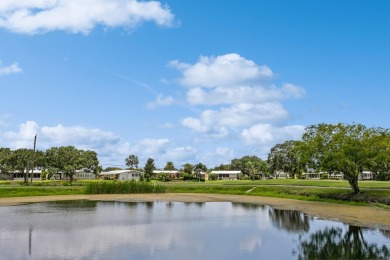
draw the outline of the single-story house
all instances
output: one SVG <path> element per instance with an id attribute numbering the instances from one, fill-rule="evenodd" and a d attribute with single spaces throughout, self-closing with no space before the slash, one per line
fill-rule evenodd
<path id="1" fill-rule="evenodd" d="M 2 174 L 2 178 L 10 180 L 24 180 L 24 177 L 26 173 L 19 172 L 17 171 L 18 172 L 14 172 L 7 174 Z M 35 169 L 33 172 L 33 180 L 41 180 L 41 170 L 39 170 Z M 27 175 L 29 180 L 31 179 L 31 170 L 30 170 Z"/>
<path id="2" fill-rule="evenodd" d="M 216 174 L 218 180 L 238 180 L 239 178 L 239 174 L 241 174 L 241 171 L 237 170 L 236 171 L 230 170 L 231 171 L 226 170 L 224 171 L 211 171 L 210 175 L 211 174 Z M 208 179 L 207 177 L 206 179 Z"/>
<path id="3" fill-rule="evenodd" d="M 318 180 L 322 178 L 322 175 L 326 172 L 320 172 L 316 173 L 316 172 L 314 173 L 305 173 L 305 178 L 307 179 L 311 179 Z"/>
<path id="4" fill-rule="evenodd" d="M 154 175 L 163 174 L 169 175 L 172 178 L 179 178 L 179 171 L 177 170 L 154 170 L 153 173 Z"/>
<path id="5" fill-rule="evenodd" d="M 374 180 L 375 178 L 375 173 L 370 171 L 363 171 L 363 172 L 359 174 L 359 180 Z"/>
<path id="6" fill-rule="evenodd" d="M 274 175 L 276 179 L 277 178 L 287 178 L 285 179 L 289 178 L 289 174 L 285 172 L 281 171 L 276 171 Z"/>
<path id="7" fill-rule="evenodd" d="M 139 180 L 140 176 L 144 173 L 139 171 L 133 170 L 113 170 L 115 171 L 103 172 L 99 173 L 99 178 L 102 179 L 129 180 Z"/>
<path id="8" fill-rule="evenodd" d="M 86 172 L 82 170 L 78 171 L 77 170 L 74 176 L 74 179 L 79 180 L 89 180 L 96 179 L 96 175 L 92 172 Z"/>

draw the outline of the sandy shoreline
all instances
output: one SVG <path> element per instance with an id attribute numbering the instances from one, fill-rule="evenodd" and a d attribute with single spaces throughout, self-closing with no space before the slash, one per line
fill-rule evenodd
<path id="1" fill-rule="evenodd" d="M 390 210 L 373 207 L 363 206 L 353 206 L 322 202 L 315 202 L 276 198 L 237 195 L 209 194 L 166 193 L 162 194 L 122 194 L 82 195 L 37 196 L 29 197 L 0 198 L 0 206 L 10 206 L 28 203 L 52 201 L 71 200 L 118 201 L 139 202 L 156 201 L 198 202 L 228 202 L 251 203 L 261 205 L 268 205 L 279 209 L 296 210 L 306 213 L 306 214 L 324 219 L 337 220 L 354 225 L 380 229 L 385 230 L 390 230 Z"/>

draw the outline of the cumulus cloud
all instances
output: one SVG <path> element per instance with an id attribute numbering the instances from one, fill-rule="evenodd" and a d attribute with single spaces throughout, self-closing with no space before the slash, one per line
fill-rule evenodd
<path id="1" fill-rule="evenodd" d="M 65 146 L 71 145 L 84 150 L 92 150 L 97 152 L 101 163 L 108 165 L 114 165 L 123 166 L 125 158 L 130 154 L 136 154 L 139 158 L 141 168 L 148 158 L 152 158 L 156 159 L 156 164 L 163 167 L 167 161 L 172 161 L 181 165 L 188 160 L 193 160 L 197 152 L 195 148 L 188 146 L 177 146 L 166 138 L 145 138 L 131 144 L 113 133 L 107 131 L 79 126 L 65 126 L 61 125 L 40 127 L 35 121 L 28 121 L 21 124 L 18 131 L 9 131 L 2 134 L 0 141 L 0 146 L 9 147 L 13 149 L 26 148 L 33 148 L 33 141 L 36 134 L 38 135 L 37 150 L 45 150 L 52 147 Z"/>
<path id="2" fill-rule="evenodd" d="M 62 30 L 74 33 L 88 33 L 94 28 L 99 25 L 110 28 L 115 27 L 119 27 L 134 28 L 143 22 L 151 21 L 161 26 L 173 26 L 174 16 L 167 5 L 163 5 L 157 1 L 119 0 L 85 0 L 81 1 L 77 0 L 36 0 L 32 1 L 26 0 L 2 0 L 0 3 L 0 27 L 4 28 L 12 32 L 32 34 L 43 33 L 56 30 Z"/>
<path id="3" fill-rule="evenodd" d="M 259 133 L 260 126 L 268 125 L 268 128 L 263 128 L 262 135 L 265 130 L 277 130 L 277 134 L 267 133 L 274 137 L 268 139 L 271 143 L 277 139 L 274 135 L 289 137 L 293 127 L 286 126 L 291 116 L 281 103 L 285 100 L 302 98 L 307 92 L 301 87 L 291 83 L 274 84 L 274 72 L 266 65 L 258 65 L 253 61 L 245 58 L 236 53 L 225 54 L 225 55 L 208 57 L 202 56 L 193 64 L 186 63 L 176 60 L 172 61 L 168 64 L 182 73 L 178 82 L 183 86 L 187 87 L 187 104 L 205 107 L 197 116 L 188 116 L 181 120 L 182 125 L 206 137 L 216 138 L 239 137 L 247 144 L 263 143 L 265 137 L 256 137 L 256 133 Z"/>
<path id="4" fill-rule="evenodd" d="M 71 145 L 77 147 L 78 149 L 93 150 L 100 153 L 103 157 L 128 151 L 129 145 L 128 143 L 124 142 L 117 136 L 112 133 L 96 129 L 92 129 L 79 126 L 66 127 L 62 125 L 52 126 L 45 126 L 41 127 L 34 121 L 28 121 L 20 125 L 19 132 L 14 132 L 10 131 L 3 134 L 4 139 L 7 140 L 9 147 L 13 149 L 26 148 L 32 148 L 34 136 L 38 135 L 37 149 L 43 150 L 57 146 L 66 146 Z"/>
<path id="5" fill-rule="evenodd" d="M 235 53 L 218 56 L 214 56 L 210 57 L 202 56 L 199 58 L 198 62 L 192 65 L 191 64 L 183 63 L 177 60 L 171 61 L 169 65 L 181 71 L 183 76 L 180 80 L 181 84 L 191 87 L 207 87 L 234 86 L 256 82 L 260 80 L 272 78 L 273 74 L 272 70 L 266 66 L 259 66 L 252 61 L 246 59 Z"/>
<path id="6" fill-rule="evenodd" d="M 18 63 L 14 63 L 10 65 L 6 66 L 2 66 L 2 62 L 0 60 L 0 76 L 9 74 L 13 74 L 22 72 L 22 70 L 19 66 Z"/>
<path id="7" fill-rule="evenodd" d="M 270 124 L 256 124 L 247 129 L 243 129 L 241 133 L 241 137 L 245 143 L 250 144 L 260 144 L 262 145 L 273 144 L 281 142 L 284 140 L 296 140 L 301 139 L 302 134 L 304 131 L 304 126 L 297 125 L 277 127 Z"/>
<path id="8" fill-rule="evenodd" d="M 169 106 L 173 104 L 174 102 L 174 98 L 171 96 L 165 96 L 161 94 L 159 96 L 158 94 L 156 101 L 150 103 L 146 106 L 150 109 L 153 109 L 162 106 Z"/>
<path id="9" fill-rule="evenodd" d="M 255 104 L 248 103 L 236 104 L 235 105 L 217 110 L 213 110 L 209 109 L 202 112 L 199 118 L 195 118 L 189 117 L 182 120 L 183 125 L 201 133 L 216 132 L 225 133 L 225 137 L 228 128 L 238 127 L 251 125 L 257 123 L 276 122 L 284 120 L 288 117 L 288 112 L 284 109 L 280 103 L 274 102 L 273 103 Z"/>
<path id="10" fill-rule="evenodd" d="M 190 104 L 195 105 L 212 105 L 227 104 L 252 103 L 279 101 L 290 98 L 300 98 L 305 95 L 304 89 L 298 86 L 289 83 L 285 83 L 279 88 L 274 85 L 269 87 L 259 86 L 245 86 L 227 87 L 223 86 L 212 88 L 202 88 L 198 87 L 190 89 L 187 94 L 187 99 Z"/>

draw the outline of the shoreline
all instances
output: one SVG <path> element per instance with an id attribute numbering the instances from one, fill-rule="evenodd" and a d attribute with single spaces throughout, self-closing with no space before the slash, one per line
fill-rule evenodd
<path id="1" fill-rule="evenodd" d="M 340 221 L 352 225 L 365 227 L 384 230 L 390 230 L 390 210 L 367 206 L 356 206 L 332 203 L 324 202 L 315 202 L 290 199 L 241 195 L 208 194 L 200 193 L 162 193 L 158 194 L 109 194 L 87 195 L 66 195 L 44 196 L 18 197 L 0 198 L 0 207 L 7 206 L 14 206 L 29 203 L 70 200 L 114 201 L 133 202 L 168 201 L 183 202 L 226 202 L 247 203 L 270 206 L 278 209 L 289 210 L 296 210 L 304 213 L 310 216 L 328 220 Z"/>

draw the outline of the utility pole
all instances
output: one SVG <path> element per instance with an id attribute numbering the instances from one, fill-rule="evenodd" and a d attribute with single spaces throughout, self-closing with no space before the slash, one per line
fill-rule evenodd
<path id="1" fill-rule="evenodd" d="M 35 163 L 35 155 L 36 147 L 37 133 L 34 138 L 34 143 L 33 158 L 32 166 L 31 179 L 31 183 L 33 182 L 33 178 Z"/>

